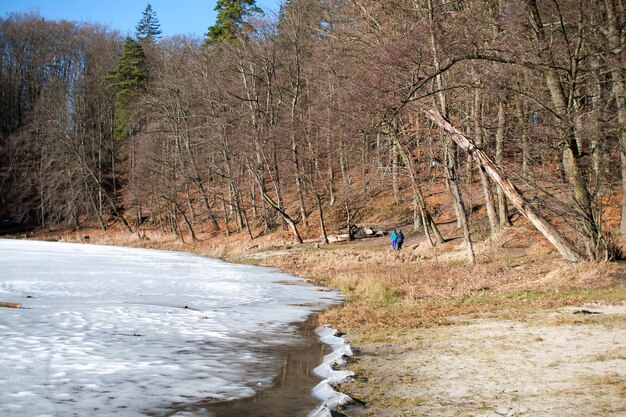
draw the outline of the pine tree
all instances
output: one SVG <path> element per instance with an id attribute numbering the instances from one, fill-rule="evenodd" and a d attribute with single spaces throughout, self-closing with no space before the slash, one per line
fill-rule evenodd
<path id="1" fill-rule="evenodd" d="M 116 122 L 115 134 L 118 139 L 124 137 L 132 131 L 132 127 L 133 113 L 131 104 L 140 92 L 145 90 L 148 79 L 148 72 L 145 53 L 140 43 L 127 36 L 118 67 L 110 73 L 108 79 L 112 83 L 108 86 L 117 91 L 115 106 Z"/>
<path id="2" fill-rule="evenodd" d="M 153 41 L 161 37 L 162 32 L 160 28 L 160 23 L 156 15 L 156 13 L 152 8 L 151 4 L 147 4 L 146 8 L 142 13 L 142 18 L 136 26 L 136 36 L 138 40 L 142 41 L 146 40 Z"/>
<path id="3" fill-rule="evenodd" d="M 256 13 L 262 13 L 262 11 L 256 4 L 256 0 L 218 0 L 214 10 L 218 12 L 215 24 L 211 26 L 206 34 L 205 45 L 219 45 L 225 41 L 229 41 L 235 39 L 240 36 L 242 28 L 247 18 Z"/>

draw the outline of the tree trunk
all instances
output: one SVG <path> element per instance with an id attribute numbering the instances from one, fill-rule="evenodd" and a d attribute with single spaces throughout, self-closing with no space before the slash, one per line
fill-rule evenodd
<path id="1" fill-rule="evenodd" d="M 254 180 L 250 175 L 249 180 L 249 190 L 248 188 L 250 199 L 250 203 L 252 211 L 252 217 L 254 220 L 258 219 L 257 203 L 256 199 L 255 184 Z"/>
<path id="2" fill-rule="evenodd" d="M 236 228 L 237 232 L 241 232 L 243 229 L 243 222 L 240 209 L 240 206 L 238 202 L 238 193 L 233 180 L 229 178 L 229 194 L 231 210 L 231 213 L 235 215 L 235 220 Z"/>
<path id="3" fill-rule="evenodd" d="M 473 247 L 466 211 L 464 207 L 460 189 L 455 161 L 456 151 L 456 146 L 454 141 L 450 140 L 447 146 L 447 171 L 449 178 L 450 189 L 459 219 L 461 223 L 461 227 L 466 245 L 467 257 L 469 263 L 473 264 L 475 260 Z"/>
<path id="4" fill-rule="evenodd" d="M 0 307 L 9 308 L 16 308 L 18 309 L 22 307 L 22 305 L 21 303 L 5 302 L 0 302 Z"/>
<path id="5" fill-rule="evenodd" d="M 336 197 L 335 196 L 335 192 L 334 185 L 335 177 L 333 163 L 333 158 L 327 158 L 328 168 L 327 188 L 329 197 L 329 206 L 333 206 L 335 202 Z M 330 135 L 328 135 L 326 139 L 327 152 L 330 153 L 334 146 L 331 141 Z"/>
<path id="6" fill-rule="evenodd" d="M 505 115 L 504 102 L 500 100 L 498 103 L 498 114 L 497 118 L 498 120 L 496 134 L 496 146 L 495 163 L 503 170 L 503 155 L 505 124 Z M 497 185 L 498 211 L 499 223 L 501 227 L 511 226 L 509 216 L 506 196 L 500 185 Z"/>
<path id="7" fill-rule="evenodd" d="M 294 135 L 292 138 L 292 156 L 294 165 L 296 188 L 298 198 L 300 213 L 302 224 L 304 228 L 305 233 L 309 232 L 308 231 L 307 213 L 304 198 L 304 186 L 302 178 L 301 169 L 299 159 L 298 150 L 298 146 Z"/>
<path id="8" fill-rule="evenodd" d="M 623 14 L 623 4 L 621 8 L 615 1 L 605 0 L 605 6 L 609 23 L 607 30 L 608 50 L 616 56 L 618 64 L 611 72 L 612 82 L 612 88 L 618 111 L 619 136 L 622 183 L 623 195 L 622 193 L 621 213 L 620 234 L 626 234 L 626 84 L 623 73 L 623 69 L 626 64 L 624 55 L 623 44 L 623 32 L 624 28 L 619 23 L 624 21 L 617 18 Z"/>
<path id="9" fill-rule="evenodd" d="M 394 204 L 400 204 L 400 197 L 398 179 L 398 168 L 399 164 L 398 151 L 395 143 L 392 139 L 392 143 L 391 150 L 392 151 L 391 166 L 392 188 L 393 192 Z"/>
<path id="10" fill-rule="evenodd" d="M 227 209 L 226 200 L 226 199 L 223 193 L 222 192 L 221 197 L 221 198 L 223 214 L 225 229 L 225 234 L 227 237 L 230 236 L 229 218 L 229 214 Z"/>
<path id="11" fill-rule="evenodd" d="M 444 84 L 442 75 L 440 69 L 438 50 L 434 29 L 435 22 L 434 19 L 434 9 L 432 0 L 427 0 L 428 5 L 430 25 L 430 43 L 433 60 L 433 65 L 437 74 L 434 79 L 436 87 L 438 91 L 435 101 L 438 101 L 441 113 L 447 117 L 447 106 L 446 97 L 444 91 Z M 457 225 L 463 228 L 463 224 L 467 225 L 467 219 L 465 218 L 465 223 L 461 217 L 465 217 L 465 210 L 459 210 L 459 207 L 462 207 L 462 201 L 457 201 L 460 196 L 460 192 L 455 194 L 449 181 L 457 176 L 449 171 L 451 167 L 455 170 L 456 158 L 451 158 L 451 165 L 446 162 L 445 166 L 447 171 L 447 179 L 446 183 L 452 195 L 457 219 Z M 468 246 L 471 246 L 471 241 L 467 240 Z M 455 148 L 452 144 L 449 150 Z M 455 156 L 454 150 L 451 156 Z M 464 230 L 464 234 L 470 232 Z M 456 185 L 458 190 L 458 182 Z"/>
<path id="12" fill-rule="evenodd" d="M 282 218 L 286 223 L 292 232 L 297 243 L 303 243 L 301 236 L 297 228 L 296 223 L 288 214 L 284 209 L 277 204 L 263 189 L 260 185 L 260 178 L 252 171 L 251 171 L 260 187 L 261 193 L 263 198 Z"/>
<path id="13" fill-rule="evenodd" d="M 563 133 L 562 152 L 562 165 L 565 176 L 572 190 L 578 214 L 579 225 L 578 230 L 582 236 L 586 240 L 585 244 L 587 251 L 594 251 L 602 236 L 601 230 L 595 218 L 588 186 L 583 173 L 583 164 L 579 144 L 580 135 L 577 131 L 572 117 L 576 116 L 576 82 L 578 62 L 581 58 L 584 30 L 578 30 L 576 45 L 571 45 L 570 58 L 569 88 L 567 94 L 563 89 L 562 81 L 554 67 L 551 55 L 544 58 L 549 65 L 544 70 L 545 81 L 549 91 L 555 114 L 561 119 L 565 126 Z M 549 43 L 548 37 L 545 33 L 538 6 L 536 0 L 527 0 L 526 4 L 530 15 L 530 22 L 533 26 L 539 46 L 543 47 Z"/>
<path id="14" fill-rule="evenodd" d="M 424 111 L 427 117 L 451 135 L 451 138 L 464 150 L 472 155 L 477 163 L 485 167 L 486 172 L 495 182 L 501 186 L 504 192 L 511 202 L 521 214 L 529 220 L 550 242 L 568 262 L 580 262 L 582 258 L 575 248 L 573 244 L 564 237 L 544 218 L 537 212 L 532 207 L 524 198 L 514 185 L 507 179 L 501 171 L 485 153 L 481 150 L 469 139 L 456 129 L 435 110 Z"/>
<path id="15" fill-rule="evenodd" d="M 344 207 L 346 214 L 346 228 L 348 232 L 348 241 L 351 241 L 353 237 L 351 233 L 350 234 L 351 226 L 351 213 L 348 199 L 346 197 L 346 199 L 344 203 Z"/>
<path id="16" fill-rule="evenodd" d="M 242 214 L 242 218 L 248 235 L 249 240 L 252 241 L 254 238 L 249 224 L 249 220 L 244 206 L 243 208 L 241 203 L 239 203 L 243 200 L 241 195 L 241 191 L 239 191 L 238 198 L 238 204 L 240 205 L 240 209 Z"/>
<path id="17" fill-rule="evenodd" d="M 346 153 L 344 142 L 342 138 L 339 138 L 339 151 L 340 169 L 345 187 L 350 187 L 352 183 L 352 180 L 350 176 L 348 159 Z"/>
<path id="18" fill-rule="evenodd" d="M 327 244 L 329 243 L 325 225 L 323 210 L 322 201 L 321 196 L 317 193 L 315 193 L 316 199 L 318 204 L 318 208 L 320 224 L 320 237 L 323 244 Z"/>
<path id="19" fill-rule="evenodd" d="M 430 235 L 429 231 L 430 223 L 431 219 L 428 218 L 430 217 L 420 206 L 420 213 L 422 222 L 424 229 L 424 231 L 425 239 L 429 247 L 434 247 L 434 244 Z"/>
<path id="20" fill-rule="evenodd" d="M 497 215 L 495 210 L 493 194 L 491 185 L 483 167 L 479 165 L 478 168 L 479 175 L 481 182 L 487 215 L 489 223 L 490 229 L 492 235 L 497 232 L 499 228 L 499 224 L 497 220 Z M 474 133 L 477 146 L 482 147 L 483 143 L 482 116 L 482 97 L 479 89 L 476 89 L 474 96 L 474 104 L 473 108 L 474 118 Z"/>
<path id="21" fill-rule="evenodd" d="M 515 107 L 515 112 L 520 132 L 520 136 L 522 152 L 522 175 L 524 179 L 529 179 L 529 154 L 530 152 L 528 139 L 527 124 L 528 123 L 524 115 L 523 105 L 521 100 L 516 100 Z"/>
<path id="22" fill-rule="evenodd" d="M 272 141 L 272 167 L 270 171 L 273 173 L 272 178 L 272 182 L 276 196 L 276 202 L 278 206 L 282 209 L 284 207 L 284 203 L 282 193 L 282 186 L 278 158 L 278 153 L 276 141 Z M 264 184 L 261 182 L 260 185 L 262 197 L 266 191 L 263 186 Z M 258 184 L 261 179 L 261 177 L 255 178 Z"/>
<path id="23" fill-rule="evenodd" d="M 392 124 L 390 135 L 398 152 L 404 163 L 408 171 L 414 195 L 414 199 L 417 203 L 420 209 L 424 226 L 424 231 L 427 242 L 432 246 L 433 244 L 429 233 L 429 229 L 431 230 L 439 244 L 444 243 L 444 240 L 429 212 L 417 176 L 412 159 L 402 143 L 398 140 L 396 128 Z"/>
<path id="24" fill-rule="evenodd" d="M 196 216 L 194 208 L 193 201 L 189 187 L 189 184 L 185 183 L 186 195 L 188 210 L 189 210 L 191 223 L 194 224 L 195 222 Z M 139 208 L 137 210 L 137 226 L 141 225 L 140 224 L 140 218 L 141 216 Z"/>
<path id="25" fill-rule="evenodd" d="M 419 204 L 416 198 L 414 198 L 413 201 L 413 229 L 416 233 L 422 225 L 422 219 Z"/>
<path id="26" fill-rule="evenodd" d="M 183 217 L 183 219 L 188 229 L 188 231 L 190 235 L 191 241 L 193 242 L 197 241 L 197 239 L 192 225 L 188 217 L 181 208 L 176 201 L 173 201 L 174 204 L 176 208 L 180 213 Z"/>
<path id="27" fill-rule="evenodd" d="M 602 194 L 604 186 L 602 173 L 604 165 L 604 139 L 600 120 L 602 112 L 602 104 L 603 88 L 600 74 L 604 72 L 599 65 L 597 57 L 590 60 L 592 61 L 593 93 L 591 99 L 591 104 L 592 110 L 590 116 L 591 117 L 590 124 L 591 129 L 590 142 L 591 165 L 593 169 L 593 183 Z"/>
<path id="28" fill-rule="evenodd" d="M 626 136 L 623 132 L 622 134 L 623 144 L 622 143 L 621 162 L 622 188 L 623 195 L 621 205 L 621 213 L 620 234 L 626 234 L 626 172 L 626 138 L 623 136 Z"/>

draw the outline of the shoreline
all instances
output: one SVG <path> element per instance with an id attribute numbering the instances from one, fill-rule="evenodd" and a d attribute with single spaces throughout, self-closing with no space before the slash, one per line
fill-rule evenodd
<path id="1" fill-rule="evenodd" d="M 275 354 L 276 375 L 270 387 L 259 389 L 254 396 L 222 402 L 201 404 L 168 414 L 165 417 L 174 417 L 190 415 L 197 416 L 228 417 L 287 416 L 305 416 L 319 405 L 319 401 L 313 397 L 311 392 L 314 386 L 320 382 L 320 378 L 314 375 L 313 371 L 322 361 L 329 348 L 321 342 L 319 336 L 315 333 L 317 316 L 320 312 L 314 312 L 304 322 L 293 323 L 297 328 L 297 333 L 301 339 L 297 344 L 284 345 L 266 348 Z"/>
<path id="2" fill-rule="evenodd" d="M 185 244 L 159 239 L 158 235 L 146 242 L 120 235 L 106 235 L 89 242 L 180 251 L 219 259 L 232 263 L 244 263 L 273 268 L 317 285 L 339 289 L 345 297 L 342 303 L 317 312 L 313 317 L 338 329 L 359 352 L 348 367 L 357 375 L 354 382 L 340 389 L 365 407 L 347 407 L 349 416 L 406 415 L 444 417 L 453 409 L 464 415 L 492 416 L 494 411 L 514 410 L 524 416 L 529 409 L 546 417 L 569 415 L 579 417 L 603 417 L 616 410 L 626 412 L 623 395 L 626 391 L 626 369 L 620 364 L 626 354 L 622 347 L 616 347 L 609 337 L 615 333 L 626 335 L 626 311 L 620 310 L 589 316 L 559 313 L 563 307 L 574 306 L 580 310 L 591 304 L 626 306 L 626 262 L 565 264 L 544 243 L 523 227 L 515 227 L 476 246 L 481 261 L 471 267 L 464 261 L 462 248 L 453 240 L 431 251 L 414 236 L 409 236 L 407 250 L 400 254 L 386 252 L 387 242 L 380 239 L 318 248 L 310 245 L 281 245 L 270 239 L 261 238 L 253 245 L 242 239 L 209 238 L 199 242 Z M 566 378 L 564 372 L 546 373 L 566 365 L 572 353 L 562 341 L 565 336 L 577 346 L 586 346 L 588 332 L 593 332 L 602 343 L 598 351 L 577 350 L 575 356 L 584 358 L 578 369 L 587 369 L 590 364 L 600 372 L 586 375 L 581 379 Z M 528 361 L 529 341 L 539 353 L 551 342 L 553 360 L 541 366 L 518 367 Z M 551 414 L 547 392 L 553 391 L 586 403 L 585 414 L 580 414 L 575 402 L 561 402 L 559 414 Z M 533 372 L 533 377 L 524 385 L 534 389 L 531 404 L 514 393 L 520 390 L 509 377 L 522 379 Z M 477 342 L 473 337 L 475 323 L 484 323 L 495 330 L 478 341 L 488 345 L 475 353 Z M 511 330 L 527 336 L 506 347 L 501 341 L 509 339 Z M 473 371 L 449 379 L 451 372 L 466 368 Z M 66 241 L 79 241 L 74 233 L 58 237 Z M 499 390 L 492 390 L 493 380 L 504 380 Z M 595 401 L 599 395 L 607 399 L 603 405 Z M 527 330 L 524 324 L 539 321 Z M 477 386 L 471 393 L 463 387 Z M 445 367 L 449 362 L 457 365 L 451 369 Z M 389 268 L 394 268 L 394 275 L 388 274 Z"/>

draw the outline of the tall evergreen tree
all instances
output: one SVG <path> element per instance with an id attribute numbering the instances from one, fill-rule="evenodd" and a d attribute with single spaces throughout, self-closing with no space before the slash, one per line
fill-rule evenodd
<path id="1" fill-rule="evenodd" d="M 225 41 L 228 41 L 236 38 L 241 34 L 241 30 L 247 18 L 256 13 L 262 13 L 262 10 L 257 6 L 255 0 L 218 0 L 214 10 L 218 12 L 215 24 L 209 28 L 206 34 L 205 45 L 218 45 Z"/>
<path id="2" fill-rule="evenodd" d="M 151 4 L 147 4 L 146 8 L 142 13 L 142 18 L 136 26 L 136 35 L 137 39 L 141 41 L 146 40 L 151 40 L 153 41 L 161 37 L 162 32 L 160 28 L 160 23 L 156 15 L 156 13 L 152 8 Z"/>
<path id="3" fill-rule="evenodd" d="M 110 73 L 108 79 L 111 83 L 109 86 L 117 91 L 115 107 L 116 119 L 116 127 L 115 134 L 117 138 L 122 138 L 132 131 L 133 112 L 131 108 L 131 104 L 140 92 L 145 90 L 148 79 L 148 73 L 145 53 L 140 43 L 127 36 L 118 67 Z"/>

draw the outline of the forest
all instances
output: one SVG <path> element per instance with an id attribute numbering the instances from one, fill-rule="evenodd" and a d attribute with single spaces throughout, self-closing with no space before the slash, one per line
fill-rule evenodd
<path id="1" fill-rule="evenodd" d="M 614 259 L 620 256 L 617 237 L 626 232 L 626 63 L 625 5 L 623 0 L 387 0 L 286 0 L 277 16 L 266 14 L 251 0 L 219 0 L 216 7 L 217 19 L 203 38 L 162 37 L 156 11 L 148 4 L 131 38 L 97 24 L 46 20 L 36 14 L 15 14 L 0 18 L 0 218 L 4 223 L 39 226 L 96 224 L 103 229 L 120 226 L 132 234 L 152 227 L 177 235 L 181 241 L 196 241 L 199 230 L 215 234 L 245 233 L 251 240 L 276 230 L 288 230 L 296 243 L 312 237 L 327 243 L 330 230 L 349 229 L 372 211 L 372 202 L 384 201 L 412 212 L 412 224 L 430 246 L 445 241 L 437 226 L 442 222 L 441 191 L 463 235 L 469 262 L 474 262 L 473 243 L 508 226 L 515 215 L 527 219 L 569 261 Z"/>

